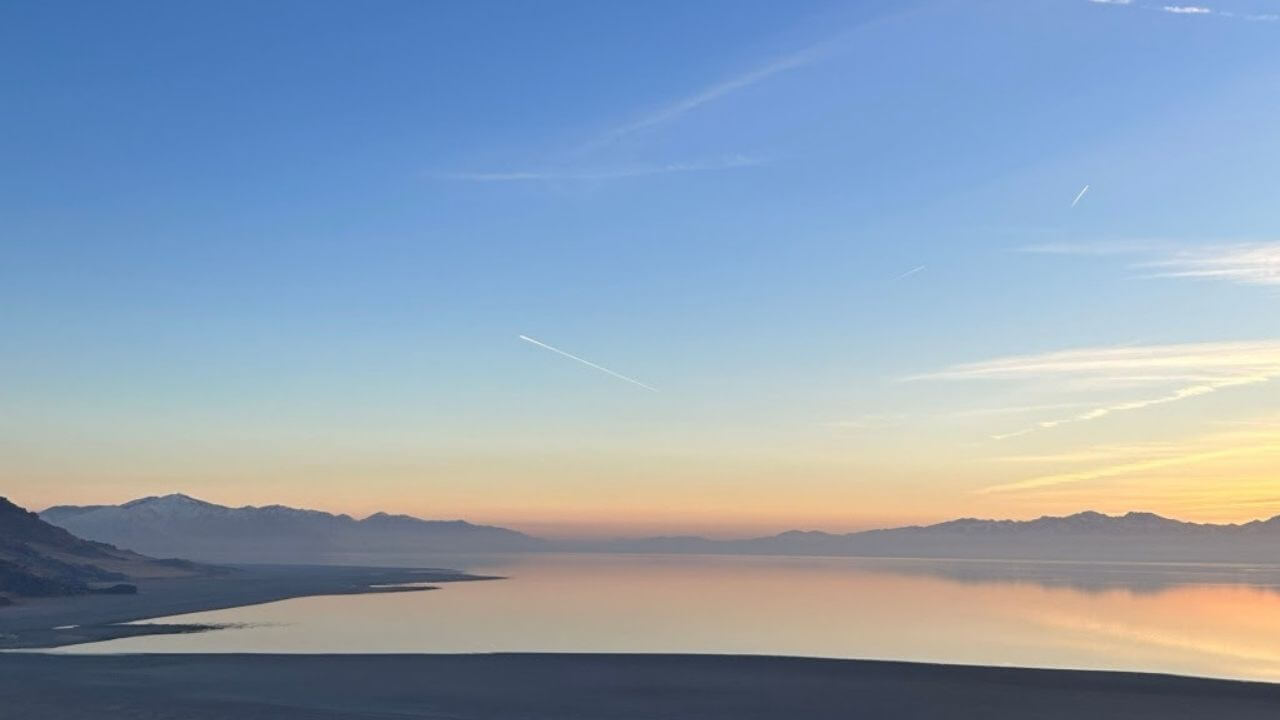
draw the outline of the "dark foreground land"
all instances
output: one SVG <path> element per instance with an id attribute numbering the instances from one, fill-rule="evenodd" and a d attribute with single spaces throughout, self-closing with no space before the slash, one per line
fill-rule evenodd
<path id="1" fill-rule="evenodd" d="M 1280 718 L 1280 685 L 1137 674 L 947 666 L 905 663 L 746 656 L 530 654 L 462 655 L 159 655 L 76 656 L 12 653 L 0 655 L 0 716 L 29 720 L 144 719 L 148 720 L 389 718 L 567 720 L 677 719 L 744 720 L 771 718 L 898 718 L 1151 720 Z"/>
<path id="2" fill-rule="evenodd" d="M 136 595 L 79 595 L 44 598 L 22 598 L 10 606 L 0 607 L 0 649 L 52 647 L 138 635 L 202 631 L 208 626 L 165 624 L 126 625 L 121 624 L 152 618 L 275 601 L 302 596 L 412 591 L 434 589 L 420 584 L 487 579 L 451 570 L 326 566 L 263 566 L 227 567 L 225 573 L 206 576 L 138 579 Z M 419 584 L 415 587 L 396 587 L 408 583 Z M 0 705 L 0 720 L 7 719 Z"/>

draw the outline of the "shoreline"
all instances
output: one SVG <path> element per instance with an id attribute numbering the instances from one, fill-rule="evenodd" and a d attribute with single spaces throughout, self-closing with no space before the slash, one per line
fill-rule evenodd
<path id="1" fill-rule="evenodd" d="M 0 655 L 0 701 L 20 718 L 74 720 L 81 718 L 353 718 L 415 718 L 564 720 L 637 719 L 651 717 L 748 720 L 794 716 L 809 718 L 989 718 L 1183 720 L 1208 717 L 1273 718 L 1280 714 L 1280 684 L 1123 672 L 1036 669 L 740 655 L 584 654 L 557 653 L 434 655 L 63 655 L 48 653 L 4 653 Z"/>
<path id="2" fill-rule="evenodd" d="M 144 635 L 213 631 L 217 626 L 198 623 L 129 624 L 160 618 L 313 596 L 418 592 L 438 589 L 437 583 L 501 579 L 445 569 L 291 565 L 230 565 L 228 574 L 213 576 L 135 580 L 139 593 L 128 595 L 82 595 L 42 598 L 26 598 L 0 609 L 0 650 L 38 650 Z"/>

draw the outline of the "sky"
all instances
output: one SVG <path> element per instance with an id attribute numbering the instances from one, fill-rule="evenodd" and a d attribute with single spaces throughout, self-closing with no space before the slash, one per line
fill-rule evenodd
<path id="1" fill-rule="evenodd" d="M 381 510 L 494 523 L 552 536 L 695 532 L 726 537 L 803 527 L 839 531 L 950 519 L 1143 510 L 1199 521 L 1241 521 L 1280 513 L 1280 25 L 1275 0 L 1154 0 L 868 0 L 861 2 L 281 2 L 5 2 L 0 15 L 0 389 L 0 492 L 29 507 L 112 502 L 177 491 L 229 505 L 279 503 L 361 515 Z"/>

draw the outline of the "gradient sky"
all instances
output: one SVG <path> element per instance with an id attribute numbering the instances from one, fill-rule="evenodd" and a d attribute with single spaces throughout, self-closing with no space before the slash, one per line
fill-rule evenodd
<path id="1" fill-rule="evenodd" d="M 554 3 L 5 2 L 0 23 L 0 492 L 27 506 L 118 501 L 177 490 L 230 505 L 282 503 L 361 515 L 378 509 L 497 523 L 546 534 L 753 533 L 797 527 L 842 530 L 946 518 L 1143 509 L 1189 519 L 1233 521 L 1280 514 L 1280 21 L 1275 0 L 1204 0 L 1205 7 L 1138 0 Z M 523 334 L 657 389 L 655 393 L 520 339 Z"/>

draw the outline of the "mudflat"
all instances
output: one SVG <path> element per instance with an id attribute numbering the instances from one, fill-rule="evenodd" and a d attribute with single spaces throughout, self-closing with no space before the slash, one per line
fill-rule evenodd
<path id="1" fill-rule="evenodd" d="M 685 718 L 707 720 L 895 718 L 1155 720 L 1222 718 L 1245 720 L 1280 717 L 1280 685 L 1145 674 L 934 665 L 910 663 L 748 656 L 569 654 L 415 655 L 130 655 L 72 656 L 26 653 L 0 654 L 0 715 L 28 720 L 131 719 L 211 719 L 390 718 L 570 720 Z"/>
<path id="2" fill-rule="evenodd" d="M 329 566 L 265 565 L 232 567 L 224 574 L 192 577 L 136 579 L 137 595 L 81 595 L 46 598 L 24 598 L 0 609 L 0 649 L 54 647 L 137 635 L 200 631 L 207 628 L 196 625 L 121 625 L 139 620 L 316 595 L 417 591 L 433 589 L 424 584 L 488 579 L 452 570 Z"/>

